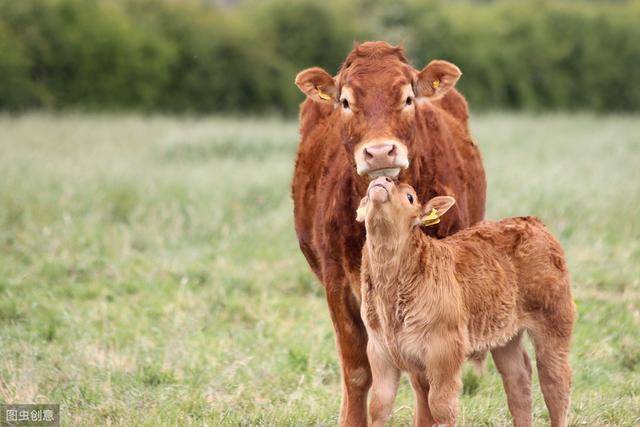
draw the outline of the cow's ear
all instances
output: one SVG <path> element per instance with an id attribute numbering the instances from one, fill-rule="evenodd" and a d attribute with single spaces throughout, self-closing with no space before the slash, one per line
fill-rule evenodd
<path id="1" fill-rule="evenodd" d="M 455 65 L 449 62 L 442 60 L 432 60 L 422 71 L 418 72 L 416 84 L 417 96 L 427 97 L 436 99 L 441 97 L 447 93 L 450 89 L 454 87 L 456 83 L 462 74 L 459 68 Z"/>
<path id="2" fill-rule="evenodd" d="M 324 103 L 337 101 L 337 88 L 333 77 L 323 69 L 318 67 L 313 67 L 302 71 L 296 76 L 295 83 L 305 95 L 317 102 L 324 102 Z"/>
<path id="3" fill-rule="evenodd" d="M 436 196 L 428 201 L 422 208 L 422 213 L 420 217 L 420 224 L 426 226 L 434 225 L 439 223 L 441 218 L 455 203 L 455 198 L 448 196 Z"/>

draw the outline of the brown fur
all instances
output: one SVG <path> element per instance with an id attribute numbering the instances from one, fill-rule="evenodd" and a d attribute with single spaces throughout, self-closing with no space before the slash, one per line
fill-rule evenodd
<path id="1" fill-rule="evenodd" d="M 437 226 L 424 231 L 430 235 L 443 237 L 484 219 L 486 184 L 480 153 L 469 135 L 467 102 L 454 88 L 439 94 L 417 94 L 414 110 L 409 114 L 391 108 L 399 99 L 398 85 L 407 83 L 415 85 L 427 74 L 418 72 L 408 64 L 402 50 L 381 42 L 369 42 L 358 46 L 349 54 L 335 79 L 316 67 L 298 74 L 297 83 L 309 97 L 301 106 L 300 117 L 301 141 L 299 145 L 292 186 L 296 231 L 301 249 L 313 271 L 324 285 L 336 335 L 343 376 L 343 396 L 340 417 L 340 425 L 366 425 L 366 400 L 371 381 L 370 369 L 366 354 L 367 335 L 360 316 L 359 306 L 361 253 L 365 237 L 364 226 L 356 223 L 354 212 L 367 187 L 368 179 L 357 174 L 354 159 L 354 147 L 363 139 L 391 135 L 406 145 L 410 162 L 408 169 L 401 172 L 400 178 L 412 184 L 424 200 L 439 194 L 454 195 L 459 201 L 454 211 Z M 349 83 L 358 99 L 358 110 L 351 119 L 344 119 L 338 99 L 340 87 Z M 330 101 L 319 99 L 316 86 L 332 97 Z"/>
<path id="2" fill-rule="evenodd" d="M 561 246 L 538 219 L 531 217 L 510 218 L 495 222 L 483 222 L 439 241 L 422 233 L 419 226 L 421 216 L 435 209 L 439 217 L 453 203 L 436 196 L 423 210 L 418 202 L 410 203 L 407 194 L 415 198 L 415 190 L 406 184 L 395 185 L 390 179 L 378 179 L 369 186 L 369 200 L 365 198 L 367 236 L 362 261 L 362 315 L 369 335 L 368 354 L 373 372 L 373 386 L 370 413 L 374 425 L 383 425 L 392 408 L 400 371 L 409 371 L 417 398 L 416 425 L 455 424 L 463 361 L 471 355 L 491 350 L 496 366 L 501 374 L 515 425 L 531 425 L 531 369 L 529 359 L 520 342 L 525 329 L 533 339 L 541 387 L 553 426 L 567 426 L 570 399 L 571 371 L 568 359 L 570 342 L 575 316 L 567 267 Z"/>

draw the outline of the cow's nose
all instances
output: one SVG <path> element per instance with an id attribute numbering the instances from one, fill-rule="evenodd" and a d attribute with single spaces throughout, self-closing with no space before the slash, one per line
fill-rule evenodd
<path id="1" fill-rule="evenodd" d="M 396 144 L 390 144 L 386 143 L 384 144 L 379 144 L 371 146 L 364 148 L 364 157 L 366 162 L 375 168 L 378 165 L 393 164 L 393 160 L 394 160 L 397 153 Z"/>

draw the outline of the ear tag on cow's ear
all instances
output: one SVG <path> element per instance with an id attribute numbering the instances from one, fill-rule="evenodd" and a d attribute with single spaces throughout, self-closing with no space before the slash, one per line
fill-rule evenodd
<path id="1" fill-rule="evenodd" d="M 432 84 L 433 89 L 437 89 L 439 88 L 441 84 L 440 80 L 437 79 L 433 81 Z"/>
<path id="2" fill-rule="evenodd" d="M 425 226 L 429 226 L 438 224 L 440 222 L 440 218 L 438 217 L 437 212 L 433 207 L 431 211 L 426 217 L 425 215 L 422 220 L 422 225 Z"/>
<path id="3" fill-rule="evenodd" d="M 331 96 L 323 92 L 322 91 L 319 87 L 316 87 L 317 92 L 319 97 L 324 100 L 330 100 L 331 98 Z"/>

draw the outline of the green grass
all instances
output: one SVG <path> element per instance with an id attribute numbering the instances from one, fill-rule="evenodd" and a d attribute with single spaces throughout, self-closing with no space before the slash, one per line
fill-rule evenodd
<path id="1" fill-rule="evenodd" d="M 340 400 L 340 377 L 333 333 L 322 288 L 309 271 L 294 239 L 290 184 L 297 138 L 296 123 L 274 120 L 192 119 L 37 114 L 18 117 L 0 115 L 0 402 L 61 402 L 64 425 L 335 424 Z M 563 243 L 569 260 L 579 312 L 572 355 L 575 376 L 571 422 L 580 425 L 640 424 L 640 117 L 626 116 L 492 114 L 473 117 L 472 128 L 484 156 L 489 181 L 488 218 L 527 214 L 539 215 Z M 463 423 L 477 425 L 509 423 L 509 416 L 500 380 L 490 361 L 485 375 L 479 378 L 467 372 L 460 414 Z M 403 380 L 391 423 L 403 426 L 411 420 L 413 399 L 409 384 Z M 536 380 L 534 413 L 537 424 L 546 424 L 547 415 Z"/>

